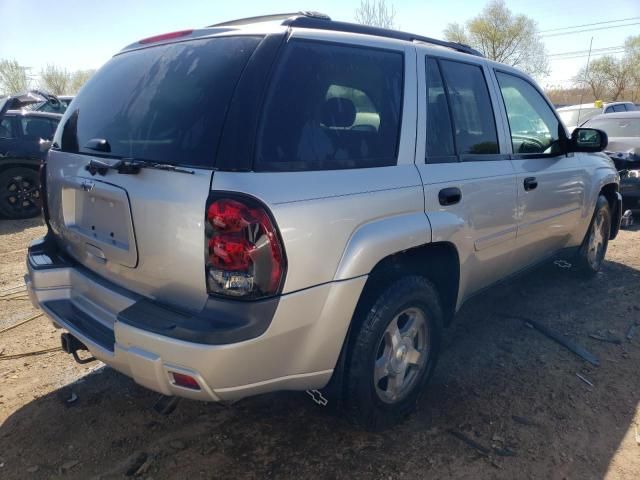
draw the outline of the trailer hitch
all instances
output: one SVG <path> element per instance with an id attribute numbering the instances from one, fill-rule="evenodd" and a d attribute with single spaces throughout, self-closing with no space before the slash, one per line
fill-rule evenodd
<path id="1" fill-rule="evenodd" d="M 83 350 L 88 351 L 88 348 L 79 340 L 75 337 L 69 333 L 61 333 L 61 343 L 63 351 L 67 353 L 72 355 L 75 361 L 80 364 L 85 364 L 98 360 L 92 356 L 84 359 L 79 357 L 77 352 Z"/>

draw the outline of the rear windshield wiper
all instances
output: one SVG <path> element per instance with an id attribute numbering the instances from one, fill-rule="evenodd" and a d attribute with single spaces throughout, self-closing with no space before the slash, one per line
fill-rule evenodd
<path id="1" fill-rule="evenodd" d="M 174 165 L 155 162 L 144 160 L 139 160 L 128 158 L 119 159 L 113 162 L 110 162 L 95 158 L 90 160 L 85 169 L 93 175 L 97 173 L 104 176 L 109 169 L 117 170 L 121 174 L 138 174 L 142 168 L 147 168 L 178 172 L 179 173 L 194 174 L 193 170 L 184 169 Z"/>

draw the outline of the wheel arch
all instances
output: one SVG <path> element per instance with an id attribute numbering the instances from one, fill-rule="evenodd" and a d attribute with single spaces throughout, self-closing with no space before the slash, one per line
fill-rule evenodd
<path id="1" fill-rule="evenodd" d="M 11 168 L 26 168 L 38 172 L 40 165 L 40 161 L 31 160 L 15 159 L 5 159 L 2 161 L 0 161 L 0 173 L 7 170 Z"/>
<path id="2" fill-rule="evenodd" d="M 417 275 L 425 277 L 433 283 L 440 296 L 445 317 L 445 325 L 449 324 L 455 313 L 458 298 L 460 279 L 460 263 L 457 249 L 453 243 L 447 242 L 437 242 L 422 245 L 409 249 L 391 254 L 383 258 L 374 266 L 369 275 L 357 305 L 355 318 L 362 315 L 356 315 L 379 295 L 384 288 L 399 278 L 406 275 Z"/>

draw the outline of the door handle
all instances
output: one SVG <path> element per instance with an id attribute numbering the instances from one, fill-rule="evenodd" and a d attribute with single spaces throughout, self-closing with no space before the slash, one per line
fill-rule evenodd
<path id="1" fill-rule="evenodd" d="M 524 190 L 527 191 L 533 190 L 537 188 L 538 184 L 537 179 L 534 177 L 528 177 L 524 179 Z"/>
<path id="2" fill-rule="evenodd" d="M 456 187 L 449 187 L 443 189 L 439 191 L 438 197 L 440 205 L 445 206 L 456 204 L 460 202 L 462 197 L 462 194 L 460 189 Z"/>

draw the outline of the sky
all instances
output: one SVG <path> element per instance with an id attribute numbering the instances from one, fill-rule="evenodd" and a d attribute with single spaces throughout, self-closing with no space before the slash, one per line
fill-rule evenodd
<path id="1" fill-rule="evenodd" d="M 335 20 L 352 21 L 360 0 L 272 0 L 268 2 L 252 0 L 233 1 L 197 0 L 56 0 L 55 5 L 46 0 L 0 0 L 0 58 L 16 59 L 21 64 L 31 68 L 30 73 L 35 76 L 48 62 L 71 70 L 98 68 L 123 46 L 156 34 L 208 25 L 228 20 L 264 14 L 310 10 L 321 11 Z M 527 15 L 536 21 L 543 37 L 550 60 L 551 75 L 539 81 L 544 86 L 570 86 L 571 80 L 586 61 L 586 57 L 568 58 L 556 54 L 587 51 L 592 37 L 596 59 L 598 49 L 622 46 L 626 37 L 640 34 L 640 0 L 506 0 L 507 6 L 515 13 Z M 479 14 L 487 0 L 386 0 L 396 9 L 396 22 L 399 29 L 418 34 L 439 38 L 449 22 L 463 23 Z M 597 22 L 612 22 L 568 30 L 552 30 Z M 565 34 L 576 30 L 588 30 L 580 33 Z M 623 22 L 613 22 L 622 19 L 633 19 Z"/>

